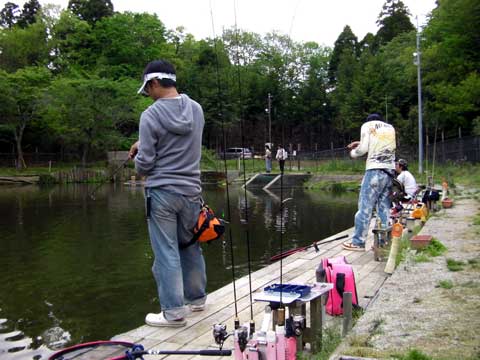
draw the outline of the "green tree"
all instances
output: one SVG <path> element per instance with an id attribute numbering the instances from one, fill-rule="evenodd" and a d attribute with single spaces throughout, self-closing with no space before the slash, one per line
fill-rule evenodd
<path id="1" fill-rule="evenodd" d="M 92 36 L 93 40 L 92 47 L 95 52 L 90 54 L 96 58 L 95 72 L 102 76 L 113 78 L 118 78 L 125 76 L 137 78 L 141 75 L 146 64 L 154 59 L 163 58 L 171 58 L 173 54 L 173 47 L 166 42 L 166 30 L 164 24 L 159 20 L 157 16 L 145 13 L 140 14 L 128 12 L 117 13 L 112 16 L 101 19 L 92 30 Z"/>
<path id="2" fill-rule="evenodd" d="M 23 6 L 23 9 L 19 17 L 18 24 L 20 26 L 24 28 L 31 24 L 35 23 L 37 13 L 41 10 L 41 6 L 38 0 L 30 0 L 26 2 L 25 2 Z"/>
<path id="3" fill-rule="evenodd" d="M 102 18 L 107 17 L 113 15 L 114 11 L 113 5 L 111 0 L 69 0 L 68 9 L 70 10 L 81 19 L 88 22 L 92 25 Z"/>
<path id="4" fill-rule="evenodd" d="M 409 32 L 415 29 L 409 18 L 410 13 L 408 9 L 401 0 L 386 0 L 380 13 L 376 24 L 380 27 L 376 36 L 378 45 L 382 45 L 387 43 L 400 34 L 404 32 Z"/>
<path id="5" fill-rule="evenodd" d="M 50 81 L 50 73 L 45 68 L 37 67 L 27 67 L 11 74 L 4 71 L 0 71 L 0 127 L 5 130 L 9 131 L 12 135 L 16 146 L 17 156 L 17 169 L 25 168 L 26 166 L 23 156 L 23 145 L 22 143 L 25 130 L 32 122 L 41 120 L 40 114 L 43 106 L 42 100 L 46 89 Z"/>
<path id="6" fill-rule="evenodd" d="M 0 68 L 10 72 L 14 72 L 19 69 L 29 66 L 44 65 L 48 63 L 50 50 L 47 35 L 47 29 L 44 21 L 38 21 L 33 24 L 25 28 L 16 26 L 8 29 L 0 29 Z"/>
<path id="7" fill-rule="evenodd" d="M 335 42 L 333 51 L 331 57 L 328 71 L 329 77 L 330 85 L 334 87 L 337 82 L 338 78 L 337 72 L 341 62 L 341 58 L 345 56 L 352 58 L 357 56 L 358 43 L 358 39 L 354 34 L 349 26 L 347 24 Z"/>
<path id="8" fill-rule="evenodd" d="M 18 21 L 19 11 L 20 13 L 19 6 L 16 4 L 11 2 L 7 2 L 4 7 L 0 12 L 0 26 L 4 28 L 12 28 L 14 24 Z"/>
<path id="9" fill-rule="evenodd" d="M 78 18 L 70 10 L 66 10 L 61 13 L 57 22 L 52 26 L 52 67 L 56 73 L 73 73 L 94 68 L 96 61 L 96 50 L 93 45 L 94 41 L 91 25 L 87 22 Z"/>
<path id="10" fill-rule="evenodd" d="M 477 93 L 475 86 L 478 82 L 480 63 L 480 38 L 477 29 L 480 18 L 480 2 L 472 0 L 442 0 L 437 8 L 433 10 L 431 19 L 424 32 L 425 37 L 422 67 L 424 71 L 425 109 L 432 121 L 438 122 L 440 127 L 446 130 L 447 136 L 455 134 L 459 126 L 463 127 L 463 133 L 468 134 L 473 128 L 473 120 L 480 115 Z"/>
<path id="11" fill-rule="evenodd" d="M 122 147 L 122 130 L 126 132 L 127 136 L 132 134 L 131 122 L 136 123 L 138 116 L 136 102 L 138 98 L 134 89 L 138 84 L 130 80 L 114 81 L 94 77 L 89 79 L 83 78 L 79 79 L 63 78 L 59 77 L 53 81 L 46 98 L 45 117 L 49 119 L 49 124 L 56 132 L 66 146 L 79 151 L 81 155 L 82 163 L 85 167 L 90 151 L 102 152 L 113 148 L 118 149 Z"/>

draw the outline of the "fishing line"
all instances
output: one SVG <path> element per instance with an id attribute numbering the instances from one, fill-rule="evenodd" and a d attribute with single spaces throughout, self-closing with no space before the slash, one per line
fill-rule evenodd
<path id="1" fill-rule="evenodd" d="M 109 178 L 111 178 L 117 174 L 122 168 L 124 168 L 127 163 L 130 159 L 128 156 L 127 159 L 120 164 L 111 174 Z M 93 200 L 95 200 L 95 194 L 105 183 L 106 182 L 102 182 L 94 188 L 94 189 L 89 195 L 89 197 Z"/>
<path id="2" fill-rule="evenodd" d="M 283 217 L 284 210 L 283 189 L 283 182 L 284 170 L 281 170 L 280 179 L 280 234 L 280 253 L 284 252 L 283 251 L 283 234 L 284 230 Z M 288 68 L 287 63 L 288 59 L 287 55 L 289 49 L 292 54 L 291 47 L 292 47 L 291 40 L 291 35 L 296 14 L 301 0 L 299 0 L 294 10 L 287 39 L 289 46 L 288 46 L 284 56 L 284 60 L 286 67 L 287 76 L 288 74 Z M 282 287 L 283 281 L 283 256 L 280 260 L 280 284 Z M 285 149 L 285 135 L 283 130 L 282 132 L 282 146 L 283 146 L 281 155 L 283 160 Z M 280 308 L 284 308 L 283 300 L 282 297 L 283 291 L 280 291 Z M 285 166 L 285 162 L 284 160 L 283 166 Z"/>
<path id="3" fill-rule="evenodd" d="M 219 115 L 221 121 L 221 125 L 223 145 L 223 156 L 224 172 L 226 179 L 226 190 L 227 212 L 227 218 L 229 223 L 231 223 L 231 209 L 228 176 L 228 172 L 226 156 L 227 140 L 226 141 L 225 123 L 223 111 L 223 104 L 221 87 L 220 82 L 220 74 L 218 53 L 213 14 L 212 1 L 209 1 L 214 45 L 217 92 L 218 103 L 220 108 Z M 231 226 L 228 226 L 228 236 L 229 242 L 232 272 L 232 279 L 234 299 L 235 319 L 235 327 L 239 327 L 238 313 L 236 289 L 236 283 L 234 254 L 232 230 Z"/>
<path id="4" fill-rule="evenodd" d="M 239 47 L 239 33 L 237 23 L 237 6 L 236 0 L 234 0 L 234 12 L 236 49 L 235 53 L 236 57 L 236 66 L 239 95 L 238 99 L 240 111 L 240 127 L 242 150 L 243 177 L 245 209 L 244 214 L 246 228 L 245 229 L 245 233 L 247 245 L 247 260 L 248 268 L 249 288 L 250 310 L 250 330 L 252 334 L 254 331 L 253 308 L 251 269 L 251 262 L 250 243 L 248 227 L 248 204 L 246 184 L 246 166 L 245 157 L 243 151 L 245 147 L 244 122 L 243 96 L 240 70 Z"/>

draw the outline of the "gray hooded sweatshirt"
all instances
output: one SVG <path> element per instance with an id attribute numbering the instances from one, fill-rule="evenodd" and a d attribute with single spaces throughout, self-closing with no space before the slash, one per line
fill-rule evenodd
<path id="1" fill-rule="evenodd" d="M 167 191 L 187 196 L 198 196 L 201 192 L 200 171 L 201 145 L 204 122 L 203 110 L 199 104 L 191 99 L 186 94 L 182 94 L 176 98 L 158 99 L 142 113 L 140 120 L 138 153 L 135 159 L 135 168 L 139 174 L 146 177 L 146 187 L 152 188 L 157 187 Z"/>

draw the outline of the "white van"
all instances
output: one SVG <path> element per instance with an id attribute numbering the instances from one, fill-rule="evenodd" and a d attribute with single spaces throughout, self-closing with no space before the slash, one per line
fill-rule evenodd
<path id="1" fill-rule="evenodd" d="M 226 151 L 226 158 L 229 159 L 235 158 L 239 158 L 243 155 L 245 159 L 250 159 L 254 156 L 253 155 L 249 148 L 231 147 L 233 148 L 228 148 Z M 223 157 L 223 154 L 220 155 Z"/>

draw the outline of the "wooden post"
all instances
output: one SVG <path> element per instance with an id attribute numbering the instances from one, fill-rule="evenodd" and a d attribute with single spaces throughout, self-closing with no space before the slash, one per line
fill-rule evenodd
<path id="1" fill-rule="evenodd" d="M 345 337 L 352 328 L 352 293 L 350 292 L 344 292 L 343 297 L 343 323 L 342 336 Z"/>
<path id="2" fill-rule="evenodd" d="M 323 346 L 322 335 L 324 318 L 323 316 L 322 301 L 323 295 L 318 298 L 311 301 L 310 304 L 310 326 L 311 332 L 309 338 L 312 353 L 313 352 L 317 352 L 321 350 Z M 319 345 L 319 348 L 316 346 Z"/>

